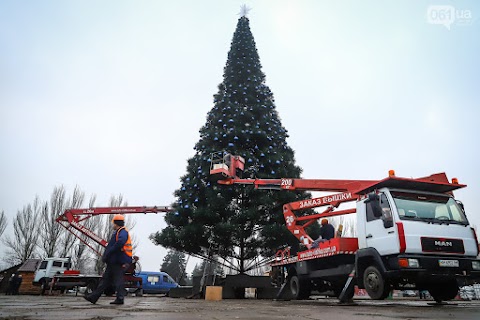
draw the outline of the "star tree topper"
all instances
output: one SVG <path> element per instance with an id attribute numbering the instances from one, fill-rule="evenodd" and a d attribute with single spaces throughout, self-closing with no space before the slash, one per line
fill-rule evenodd
<path id="1" fill-rule="evenodd" d="M 240 9 L 239 15 L 241 16 L 239 17 L 247 17 L 248 14 L 251 9 L 252 8 L 250 8 L 245 4 L 243 4 Z"/>

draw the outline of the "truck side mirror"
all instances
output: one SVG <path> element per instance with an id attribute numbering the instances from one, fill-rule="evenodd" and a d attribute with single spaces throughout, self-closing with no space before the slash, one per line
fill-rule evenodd
<path id="1" fill-rule="evenodd" d="M 367 194 L 367 200 L 366 198 L 365 203 L 373 202 L 377 201 L 378 203 L 379 198 L 378 194 L 377 194 L 374 192 Z"/>
<path id="2" fill-rule="evenodd" d="M 382 210 L 379 203 L 379 195 L 374 192 L 368 194 L 368 197 L 365 203 L 369 203 L 371 204 L 372 212 L 374 217 L 378 218 L 382 217 Z"/>
<path id="3" fill-rule="evenodd" d="M 383 222 L 384 228 L 390 228 L 394 226 L 393 221 L 393 219 L 389 218 L 391 219 L 385 219 L 384 217 Z"/>

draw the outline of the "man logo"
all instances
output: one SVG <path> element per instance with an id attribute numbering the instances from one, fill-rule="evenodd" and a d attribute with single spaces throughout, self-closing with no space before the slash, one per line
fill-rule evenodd
<path id="1" fill-rule="evenodd" d="M 453 245 L 454 244 L 450 241 L 442 241 L 436 240 L 435 242 L 435 246 L 444 247 L 452 247 Z"/>

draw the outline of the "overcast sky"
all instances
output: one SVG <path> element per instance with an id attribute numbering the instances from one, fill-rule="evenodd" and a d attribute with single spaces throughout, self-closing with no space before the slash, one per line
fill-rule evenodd
<path id="1" fill-rule="evenodd" d="M 295 150 L 297 164 L 304 169 L 304 178 L 379 179 L 386 177 L 389 169 L 395 169 L 398 176 L 417 177 L 443 171 L 469 186 L 455 194 L 464 202 L 470 222 L 480 227 L 480 204 L 477 199 L 480 189 L 479 155 L 480 119 L 479 59 L 480 55 L 480 5 L 474 1 L 340 1 L 274 0 L 252 1 L 223 0 L 131 1 L 5 1 L 0 1 L 0 207 L 9 217 L 8 234 L 12 232 L 12 218 L 22 206 L 33 201 L 36 194 L 46 201 L 55 186 L 64 185 L 70 195 L 76 184 L 89 195 L 97 194 L 97 206 L 106 205 L 110 196 L 122 193 L 130 205 L 170 205 L 174 200 L 173 193 L 178 187 L 199 136 L 198 131 L 204 123 L 222 76 L 241 4 L 245 3 L 252 8 L 248 16 L 268 85 L 275 96 L 277 110 L 290 136 L 288 143 Z M 166 251 L 148 241 L 148 235 L 166 226 L 162 216 L 137 216 L 135 231 L 140 242 L 138 252 L 144 270 L 158 270 Z M 452 15 L 452 20 L 439 19 L 441 9 Z"/>

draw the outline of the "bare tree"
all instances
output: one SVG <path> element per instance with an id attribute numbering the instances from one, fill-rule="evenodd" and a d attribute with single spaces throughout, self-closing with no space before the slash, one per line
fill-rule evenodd
<path id="1" fill-rule="evenodd" d="M 43 257 L 54 257 L 58 250 L 59 242 L 61 241 L 62 233 L 62 228 L 60 224 L 56 222 L 56 218 L 62 214 L 65 209 L 66 193 L 63 185 L 59 187 L 55 187 L 51 195 L 49 203 L 45 202 L 42 209 L 42 220 L 43 222 L 40 229 L 40 249 L 41 247 Z"/>
<path id="2" fill-rule="evenodd" d="M 0 237 L 1 237 L 6 228 L 7 224 L 7 219 L 3 210 L 0 213 Z"/>
<path id="3" fill-rule="evenodd" d="M 74 253 L 74 249 L 79 241 L 72 233 L 65 231 L 62 238 L 60 242 L 59 255 L 62 257 L 72 256 Z M 85 197 L 85 193 L 77 186 L 76 186 L 71 197 L 67 201 L 63 201 L 63 204 L 59 208 L 60 214 L 64 212 L 66 208 L 79 208 L 83 205 Z"/>
<path id="4" fill-rule="evenodd" d="M 29 204 L 19 211 L 14 219 L 13 228 L 14 233 L 13 238 L 7 237 L 3 242 L 7 248 L 6 261 L 12 264 L 16 264 L 24 262 L 28 259 L 33 257 L 36 255 L 37 241 L 39 237 L 39 225 L 42 208 L 41 202 L 38 196 L 37 196 L 32 204 Z"/>
<path id="5" fill-rule="evenodd" d="M 100 238 L 105 239 L 109 241 L 113 231 L 112 228 L 111 222 L 114 216 L 112 213 L 108 215 L 102 215 L 95 217 L 96 221 L 96 226 L 95 231 Z M 128 205 L 127 201 L 126 201 L 121 193 L 117 196 L 111 195 L 109 202 L 109 207 L 119 207 Z M 100 274 L 103 270 L 105 266 L 101 259 L 98 255 L 95 259 L 95 271 Z M 103 252 L 104 249 L 101 245 L 97 244 L 95 249 L 99 252 Z"/>
<path id="6" fill-rule="evenodd" d="M 341 231 L 341 236 L 346 237 L 355 237 L 356 235 L 356 227 L 355 229 L 356 221 L 356 216 L 354 215 L 340 215 L 342 216 L 337 216 L 329 218 L 329 222 L 333 225 L 335 229 L 337 235 L 337 232 Z"/>
<path id="7" fill-rule="evenodd" d="M 88 269 L 90 269 L 90 263 L 93 259 L 93 252 L 89 249 L 87 247 L 84 242 L 90 243 L 90 239 L 85 235 L 80 235 L 80 239 L 85 242 L 79 241 L 78 243 L 74 248 L 73 257 L 72 261 L 75 268 L 84 272 Z M 86 228 L 90 230 L 94 229 L 95 221 L 92 219 L 87 219 L 84 224 Z M 89 200 L 89 208 L 94 207 L 96 199 L 96 195 L 92 194 Z"/>

